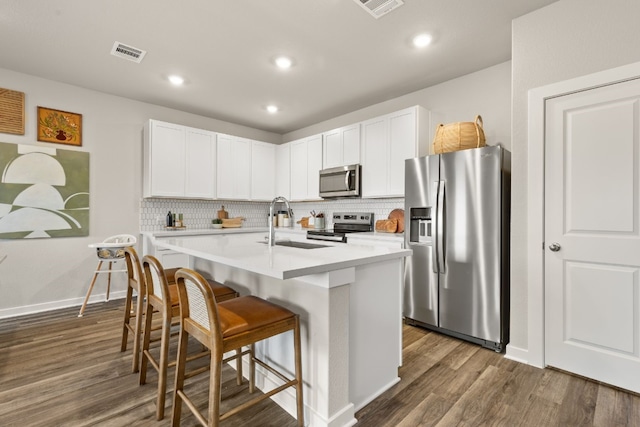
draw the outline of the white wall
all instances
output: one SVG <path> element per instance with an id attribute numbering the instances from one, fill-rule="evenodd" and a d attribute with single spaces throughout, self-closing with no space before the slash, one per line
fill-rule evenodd
<path id="1" fill-rule="evenodd" d="M 511 61 L 504 63 L 396 98 L 283 135 L 283 141 L 287 142 L 386 114 L 416 105 L 420 105 L 431 111 L 435 124 L 463 121 L 473 121 L 477 114 L 482 115 L 487 144 L 494 145 L 501 143 L 506 149 L 511 150 Z"/>
<path id="2" fill-rule="evenodd" d="M 529 344 L 527 331 L 528 325 L 527 296 L 528 286 L 527 273 L 527 182 L 528 144 L 527 137 L 528 119 L 527 96 L 530 89 L 639 61 L 640 51 L 638 44 L 640 37 L 640 27 L 637 22 L 640 15 L 640 2 L 636 0 L 562 0 L 513 21 L 512 67 L 513 71 L 512 178 L 512 251 L 511 348 L 524 360 Z"/>
<path id="3" fill-rule="evenodd" d="M 84 297 L 97 262 L 96 254 L 86 246 L 91 243 L 100 242 L 108 236 L 121 233 L 138 234 L 142 168 L 142 130 L 144 122 L 151 118 L 277 143 L 281 142 L 281 135 L 265 132 L 152 105 L 129 100 L 0 69 L 0 87 L 25 92 L 25 136 L 0 134 L 0 142 L 46 145 L 67 149 L 72 147 L 37 142 L 35 117 L 37 105 L 83 114 L 83 145 L 79 150 L 90 152 L 90 235 L 86 237 L 27 240 L 0 240 L 0 258 L 4 254 L 9 255 L 0 265 L 0 317 L 65 305 L 77 303 L 77 299 Z M 97 285 L 96 294 L 104 293 L 107 284 L 104 276 Z M 113 285 L 116 291 L 126 289 L 121 276 Z"/>

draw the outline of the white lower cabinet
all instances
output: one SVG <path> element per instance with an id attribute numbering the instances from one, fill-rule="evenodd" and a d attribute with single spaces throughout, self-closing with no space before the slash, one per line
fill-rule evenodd
<path id="1" fill-rule="evenodd" d="M 163 267 L 164 269 L 173 268 L 180 268 L 184 267 L 188 268 L 192 268 L 190 256 L 185 254 L 173 251 L 168 249 L 160 248 L 155 245 L 155 241 L 167 239 L 169 238 L 158 238 L 146 233 L 142 237 L 142 253 L 140 253 L 140 258 L 142 262 L 142 255 L 151 255 L 157 258 Z"/>
<path id="2" fill-rule="evenodd" d="M 190 259 L 189 255 L 188 255 L 170 250 L 162 249 L 156 249 L 156 257 L 160 262 L 164 269 L 175 268 L 190 268 Z"/>
<path id="3" fill-rule="evenodd" d="M 362 197 L 404 197 L 404 164 L 406 159 L 428 155 L 430 142 L 429 135 L 431 131 L 430 112 L 421 107 L 416 106 L 369 120 L 362 123 L 361 151 L 362 155 Z"/>
<path id="4" fill-rule="evenodd" d="M 378 235 L 358 236 L 362 233 L 350 233 L 347 237 L 347 244 L 354 245 L 381 247 L 396 249 L 404 249 L 404 236 L 401 234 Z"/>

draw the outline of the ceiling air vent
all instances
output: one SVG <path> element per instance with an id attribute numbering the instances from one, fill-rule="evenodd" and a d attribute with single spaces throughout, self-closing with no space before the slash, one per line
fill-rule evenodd
<path id="1" fill-rule="evenodd" d="M 401 0 L 354 0 L 370 13 L 373 17 L 377 19 L 391 11 L 399 7 L 405 3 Z"/>
<path id="2" fill-rule="evenodd" d="M 123 58 L 140 64 L 146 53 L 146 51 L 130 46 L 124 44 L 116 41 L 112 47 L 111 54 L 117 57 Z"/>

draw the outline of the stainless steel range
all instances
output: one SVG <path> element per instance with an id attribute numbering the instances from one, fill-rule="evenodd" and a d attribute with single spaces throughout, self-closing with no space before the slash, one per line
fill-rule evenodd
<path id="1" fill-rule="evenodd" d="M 368 232 L 373 231 L 373 213 L 343 212 L 337 212 L 333 214 L 333 229 L 317 230 L 307 230 L 307 239 L 341 242 L 346 243 L 347 239 L 347 234 L 357 232 Z"/>

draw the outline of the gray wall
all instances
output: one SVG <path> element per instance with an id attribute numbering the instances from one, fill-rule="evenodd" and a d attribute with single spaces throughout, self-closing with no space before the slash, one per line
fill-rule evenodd
<path id="1" fill-rule="evenodd" d="M 416 105 L 420 105 L 431 111 L 435 124 L 463 121 L 473 121 L 476 115 L 480 114 L 484 121 L 487 144 L 494 145 L 500 143 L 509 150 L 511 146 L 510 126 L 511 120 L 511 89 L 509 81 L 511 74 L 511 61 L 501 64 L 393 99 L 289 133 L 282 135 L 285 142 L 316 134 Z"/>
<path id="2" fill-rule="evenodd" d="M 25 136 L 0 134 L 0 142 L 47 145 L 58 148 L 75 148 L 54 144 L 44 144 L 36 142 L 36 106 L 42 106 L 83 114 L 83 145 L 80 150 L 90 152 L 90 236 L 81 238 L 60 238 L 29 240 L 0 240 L 0 257 L 8 255 L 0 265 L 0 317 L 24 312 L 44 310 L 74 303 L 74 299 L 84 296 L 97 263 L 96 254 L 86 245 L 102 241 L 109 236 L 122 233 L 138 235 L 142 177 L 142 129 L 145 122 L 151 118 L 273 142 L 281 142 L 281 135 L 265 132 L 152 105 L 133 101 L 2 69 L 0 69 L 0 87 L 25 92 Z M 121 276 L 112 284 L 116 291 L 125 289 Z M 102 277 L 96 293 L 104 293 L 107 284 Z"/>
<path id="3" fill-rule="evenodd" d="M 91 153 L 91 214 L 90 237 L 25 240 L 0 240 L 0 256 L 7 254 L 7 258 L 0 266 L 0 317 L 76 304 L 85 294 L 97 262 L 96 254 L 86 246 L 98 242 L 111 235 L 123 233 L 137 234 L 139 230 L 142 156 L 142 129 L 144 122 L 151 118 L 276 143 L 332 129 L 418 104 L 428 108 L 443 122 L 472 120 L 477 113 L 483 115 L 488 143 L 493 145 L 499 142 L 510 149 L 510 61 L 460 78 L 351 113 L 300 131 L 282 136 L 152 105 L 133 101 L 0 69 L 0 87 L 26 92 L 26 134 L 22 136 L 0 134 L 0 141 L 36 145 L 34 116 L 38 105 L 83 114 L 83 150 Z M 124 281 L 119 278 L 112 286 L 116 292 L 124 289 Z M 93 295 L 104 293 L 105 283 L 102 277 Z"/>
<path id="4" fill-rule="evenodd" d="M 527 293 L 528 287 L 527 274 L 527 156 L 528 144 L 527 137 L 528 117 L 527 96 L 530 89 L 639 61 L 640 51 L 638 44 L 640 40 L 640 0 L 562 0 L 513 21 L 512 66 L 513 110 L 512 121 L 512 254 L 511 345 L 525 352 L 529 347 L 527 332 Z"/>

